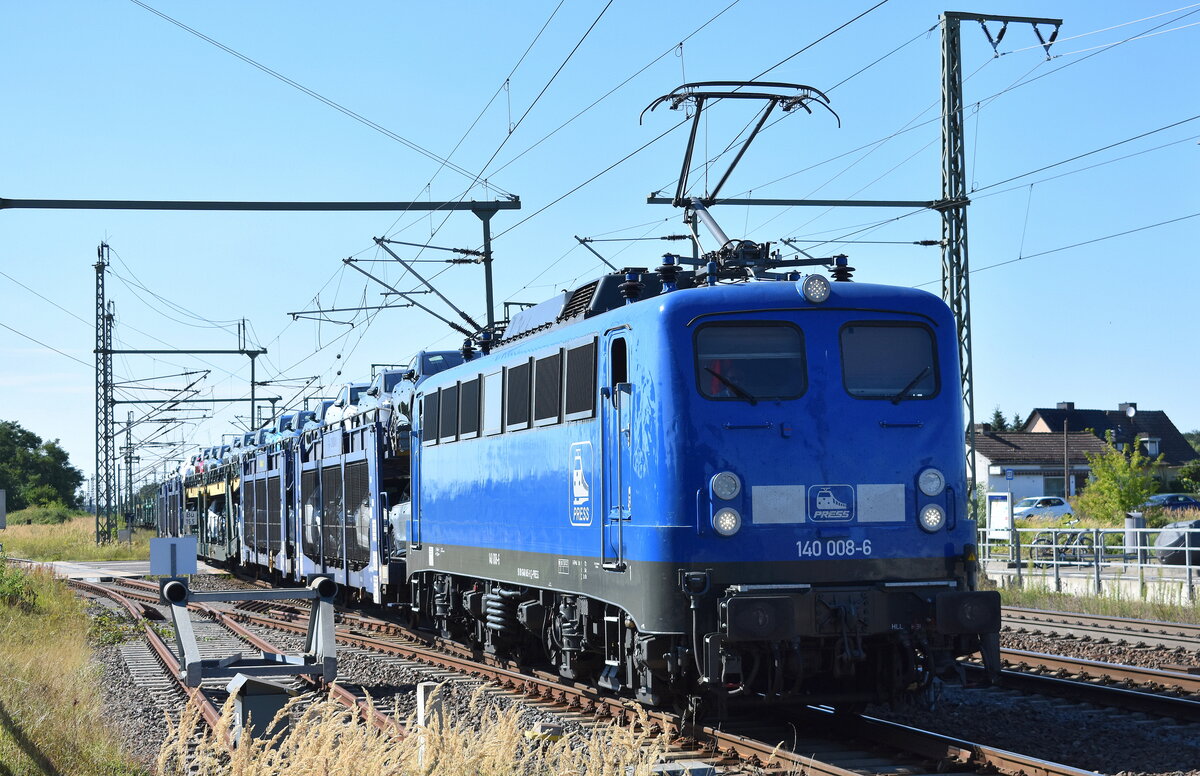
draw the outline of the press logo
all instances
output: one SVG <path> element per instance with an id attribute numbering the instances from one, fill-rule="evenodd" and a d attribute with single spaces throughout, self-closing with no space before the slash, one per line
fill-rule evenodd
<path id="1" fill-rule="evenodd" d="M 571 504 L 570 523 L 577 526 L 589 526 L 592 522 L 592 495 L 593 463 L 591 442 L 579 442 L 571 445 L 569 453 L 570 491 Z"/>
<path id="2" fill-rule="evenodd" d="M 808 514 L 811 520 L 816 521 L 839 522 L 851 521 L 854 517 L 854 490 L 852 486 L 846 485 L 817 485 L 809 487 L 808 494 Z"/>

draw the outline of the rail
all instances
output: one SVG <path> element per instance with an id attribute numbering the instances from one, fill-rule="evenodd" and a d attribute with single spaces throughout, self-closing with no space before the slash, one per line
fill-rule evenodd
<path id="1" fill-rule="evenodd" d="M 1076 590 L 1083 584 L 1093 592 L 1101 593 L 1116 580 L 1131 580 L 1143 585 L 1151 581 L 1178 584 L 1184 601 L 1195 602 L 1200 584 L 1200 525 L 1194 528 L 1143 528 L 1139 527 L 1095 528 L 1047 525 L 1043 527 L 1014 527 L 1002 530 L 981 528 L 979 532 L 980 559 L 990 571 L 996 570 L 1010 576 L 1019 588 L 1029 581 L 1046 585 L 1061 593 L 1069 581 Z"/>

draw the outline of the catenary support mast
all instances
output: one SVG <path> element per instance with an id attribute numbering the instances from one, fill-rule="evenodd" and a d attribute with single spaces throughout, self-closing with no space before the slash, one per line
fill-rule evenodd
<path id="1" fill-rule="evenodd" d="M 994 49 L 1003 38 L 1009 23 L 1026 23 L 1032 25 L 1048 56 L 1062 20 L 1056 19 L 950 12 L 944 12 L 941 17 L 942 33 L 942 198 L 935 206 L 942 216 L 941 294 L 955 316 L 960 362 L 960 383 L 968 437 L 967 472 L 970 494 L 974 495 L 977 480 L 975 448 L 975 422 L 967 228 L 967 207 L 969 200 L 966 177 L 964 113 L 960 24 L 964 20 L 979 22 Z M 1038 25 L 1053 26 L 1054 30 L 1048 39 L 1043 37 Z M 987 26 L 987 22 L 999 22 L 1002 26 L 994 37 Z M 974 518 L 975 502 L 972 498 L 971 509 Z"/>
<path id="2" fill-rule="evenodd" d="M 112 339 L 113 313 L 106 307 L 105 292 L 105 273 L 108 261 L 109 246 L 102 242 L 97 251 L 96 276 L 96 341 L 95 354 L 96 376 L 96 428 L 95 527 L 97 544 L 108 539 L 115 531 L 115 517 L 113 508 L 116 486 L 114 481 L 113 416 Z"/>

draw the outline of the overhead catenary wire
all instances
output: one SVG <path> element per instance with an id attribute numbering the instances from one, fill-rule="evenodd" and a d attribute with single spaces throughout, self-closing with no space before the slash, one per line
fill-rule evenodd
<path id="1" fill-rule="evenodd" d="M 1200 211 L 1190 214 L 1094 238 L 1025 255 L 970 270 L 971 274 L 977 273 L 1060 252 L 1165 226 L 1200 217 Z M 913 286 L 918 288 L 941 282 L 937 280 L 923 283 Z"/>
<path id="2" fill-rule="evenodd" d="M 347 116 L 422 155 L 472 180 L 472 186 L 483 182 L 464 168 L 413 142 L 331 99 L 326 97 L 273 69 L 223 44 L 140 0 L 129 1 L 208 43 Z M 489 183 L 490 187 L 507 196 L 512 195 L 498 186 Z"/>
<path id="3" fill-rule="evenodd" d="M 882 138 L 860 146 L 854 149 L 842 153 L 818 163 L 806 166 L 806 167 L 796 171 L 776 178 L 764 184 L 762 183 L 757 184 L 753 187 L 760 189 L 774 184 L 829 163 L 843 157 L 873 146 L 879 146 L 902 134 L 913 131 L 927 125 L 942 120 L 940 115 L 911 126 L 906 125 L 900 129 Z M 1091 57 L 1104 52 L 1098 51 L 1080 59 L 1066 63 L 1033 78 L 1028 77 L 1045 63 L 1044 59 L 1037 65 L 1024 75 L 1019 78 L 1007 87 L 978 100 L 975 104 L 978 106 L 985 106 L 1000 97 L 1014 90 L 1037 81 L 1047 76 L 1061 71 L 1066 68 L 1091 58 Z M 1184 9 L 1196 8 L 1183 16 L 1178 18 L 1169 20 L 1157 26 L 1160 27 L 1166 25 L 1197 12 L 1200 11 L 1199 4 L 1188 6 Z M 1115 46 L 1129 42 L 1138 36 L 1133 36 L 1112 45 Z M 771 128 L 783 118 L 781 118 L 764 127 L 764 131 Z M 934 102 L 927 108 L 921 112 L 923 114 L 938 103 Z M 968 80 L 975 74 L 973 73 L 964 80 Z M 1041 48 L 1040 45 L 1029 48 Z M 1158 27 L 1150 29 L 1152 31 Z M 916 114 L 918 117 L 922 114 Z"/>
<path id="4" fill-rule="evenodd" d="M 1182 11 L 1200 7 L 1200 2 L 1191 4 L 1149 16 L 1074 35 L 1064 37 L 1060 36 L 1055 41 L 1060 44 L 1069 41 L 1139 23 Z M 1042 44 L 1039 44 L 997 53 L 997 56 L 1004 56 L 1029 50 L 1043 48 Z M 1067 56 L 1071 54 L 1081 52 L 1069 52 L 1055 56 Z"/>

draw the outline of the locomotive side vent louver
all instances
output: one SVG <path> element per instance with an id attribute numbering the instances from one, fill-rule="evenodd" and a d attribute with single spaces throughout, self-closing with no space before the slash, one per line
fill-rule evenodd
<path id="1" fill-rule="evenodd" d="M 558 318 L 558 321 L 564 321 L 587 313 L 599 282 L 596 280 L 578 288 L 571 295 Z"/>

